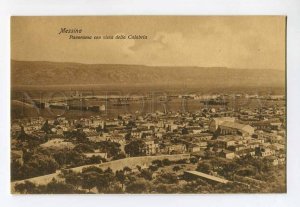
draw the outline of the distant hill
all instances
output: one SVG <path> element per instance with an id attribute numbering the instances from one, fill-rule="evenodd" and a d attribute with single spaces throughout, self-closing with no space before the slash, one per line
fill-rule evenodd
<path id="1" fill-rule="evenodd" d="M 149 86 L 167 85 L 190 85 L 202 87 L 209 87 L 213 86 L 224 87 L 233 87 L 237 86 L 242 87 L 254 86 L 263 87 L 267 86 L 284 87 L 285 77 L 284 71 L 280 71 L 268 69 L 263 70 L 249 69 L 237 69 L 217 67 L 175 67 L 132 65 L 104 64 L 89 64 L 67 63 L 36 61 L 17 61 L 11 60 L 12 86 L 40 86 L 63 85 L 116 85 L 122 84 L 127 86 L 142 85 Z"/>

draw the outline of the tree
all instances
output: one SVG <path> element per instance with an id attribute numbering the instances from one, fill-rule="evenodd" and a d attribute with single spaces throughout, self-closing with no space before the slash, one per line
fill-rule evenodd
<path id="1" fill-rule="evenodd" d="M 76 125 L 75 123 L 75 128 L 79 129 L 83 127 L 83 125 L 79 123 L 77 123 Z"/>
<path id="2" fill-rule="evenodd" d="M 24 183 L 17 183 L 14 188 L 16 192 L 18 192 L 22 194 L 31 194 L 36 192 L 36 185 L 33 183 L 29 181 L 25 181 Z"/>
<path id="3" fill-rule="evenodd" d="M 51 133 L 51 127 L 48 122 L 48 120 L 46 120 L 41 129 L 42 130 L 46 133 L 48 134 Z"/>
<path id="4" fill-rule="evenodd" d="M 164 159 L 163 158 L 162 163 L 164 166 L 168 166 L 172 164 L 172 162 L 168 159 Z"/>
<path id="5" fill-rule="evenodd" d="M 153 159 L 152 164 L 158 167 L 163 167 L 163 162 L 160 160 L 154 160 Z"/>
<path id="6" fill-rule="evenodd" d="M 109 174 L 113 174 L 113 172 L 111 168 L 109 166 L 104 172 Z"/>
<path id="7" fill-rule="evenodd" d="M 102 128 L 99 124 L 96 128 L 96 131 L 99 132 L 97 133 L 102 132 Z"/>
<path id="8" fill-rule="evenodd" d="M 141 166 L 137 165 L 136 164 L 136 168 L 140 171 L 142 170 Z"/>
<path id="9" fill-rule="evenodd" d="M 122 152 L 113 157 L 113 160 L 123 159 L 127 157 L 126 156 L 125 153 Z"/>
<path id="10" fill-rule="evenodd" d="M 92 157 L 88 158 L 87 159 L 86 163 L 89 164 L 96 164 L 104 162 L 106 162 L 106 159 L 101 157 L 102 156 L 97 156 L 93 155 Z"/>
<path id="11" fill-rule="evenodd" d="M 97 147 L 102 151 L 107 153 L 108 157 L 117 157 L 118 155 L 121 151 L 120 146 L 122 146 L 118 143 L 109 141 L 101 141 L 103 142 L 99 142 Z"/>
<path id="12" fill-rule="evenodd" d="M 108 133 L 109 131 L 109 130 L 106 125 L 106 123 L 104 123 L 103 129 L 102 129 L 104 133 Z"/>
<path id="13" fill-rule="evenodd" d="M 133 170 L 127 166 L 126 165 L 123 169 L 123 170 L 126 174 L 126 172 L 131 172 Z"/>
<path id="14" fill-rule="evenodd" d="M 112 185 L 112 184 L 115 180 L 115 176 L 111 168 L 107 168 L 98 178 L 96 185 L 98 192 L 110 192 L 110 189 L 109 189 Z"/>
<path id="15" fill-rule="evenodd" d="M 158 166 L 154 165 L 150 165 L 149 168 L 152 172 L 154 172 L 158 170 L 160 168 Z"/>
<path id="16" fill-rule="evenodd" d="M 212 168 L 212 166 L 208 163 L 199 163 L 196 170 L 204 173 L 209 174 L 211 172 Z"/>
<path id="17" fill-rule="evenodd" d="M 155 191 L 158 193 L 163 193 L 164 194 L 169 193 L 169 186 L 164 184 L 159 184 L 156 188 L 155 186 Z"/>
<path id="18" fill-rule="evenodd" d="M 256 174 L 255 168 L 253 167 L 249 168 L 251 167 L 247 168 L 245 168 L 237 170 L 237 173 L 235 174 L 242 176 L 255 176 Z"/>
<path id="19" fill-rule="evenodd" d="M 143 169 L 142 171 L 141 169 L 140 176 L 147 180 L 152 180 L 152 172 L 146 169 Z"/>
<path id="20" fill-rule="evenodd" d="M 118 115 L 117 118 L 119 121 L 123 121 L 121 120 L 123 119 L 121 115 Z"/>
<path id="21" fill-rule="evenodd" d="M 84 155 L 74 150 L 60 150 L 62 151 L 55 152 L 53 155 L 54 159 L 61 165 L 65 165 L 76 166 L 83 165 L 86 163 L 86 159 Z"/>
<path id="22" fill-rule="evenodd" d="M 198 161 L 199 160 L 195 157 L 191 157 L 190 160 L 190 161 L 192 164 L 196 164 Z"/>
<path id="23" fill-rule="evenodd" d="M 60 124 L 58 120 L 56 118 L 53 123 L 53 125 L 55 125 L 56 126 Z"/>
<path id="24" fill-rule="evenodd" d="M 60 151 L 59 151 L 55 153 L 54 152 L 53 157 L 60 166 L 62 166 L 66 164 L 66 152 Z"/>
<path id="25" fill-rule="evenodd" d="M 219 184 L 215 186 L 214 186 L 216 194 L 217 193 L 225 193 L 223 192 L 230 193 L 254 193 L 248 185 L 243 184 L 235 182 L 229 182 L 225 184 Z M 257 188 L 255 192 L 257 193 Z"/>
<path id="26" fill-rule="evenodd" d="M 76 135 L 76 141 L 79 143 L 84 143 L 88 141 L 86 134 L 80 130 L 77 130 L 76 133 L 75 137 Z"/>
<path id="27" fill-rule="evenodd" d="M 156 186 L 154 186 L 154 191 L 158 193 L 168 194 L 171 193 L 177 193 L 179 188 L 179 186 L 174 187 L 176 186 L 172 185 L 166 184 L 159 184 Z"/>
<path id="28" fill-rule="evenodd" d="M 16 161 L 12 161 L 11 164 L 11 181 L 19 180 L 23 179 L 23 176 L 21 172 L 20 171 L 21 167 L 22 167 L 20 163 Z"/>
<path id="29" fill-rule="evenodd" d="M 183 168 L 179 167 L 181 166 L 174 166 L 173 169 L 173 171 L 177 172 L 178 171 Z"/>
<path id="30" fill-rule="evenodd" d="M 220 170 L 219 174 L 226 177 L 233 175 L 236 171 L 238 169 L 239 165 L 234 162 L 229 162 L 231 163 L 226 163 L 222 165 L 222 170 Z"/>
<path id="31" fill-rule="evenodd" d="M 131 184 L 132 183 L 137 181 L 137 177 L 135 175 L 131 174 L 127 174 L 126 176 L 125 185 L 127 186 Z"/>
<path id="32" fill-rule="evenodd" d="M 82 188 L 87 189 L 88 189 L 89 193 L 90 191 L 90 190 L 98 185 L 98 181 L 99 181 L 100 174 L 96 172 L 87 172 L 83 174 Z"/>
<path id="33" fill-rule="evenodd" d="M 126 126 L 126 129 L 130 130 L 131 129 L 135 127 L 136 127 L 136 125 L 134 121 L 130 120 L 129 120 Z"/>
<path id="34" fill-rule="evenodd" d="M 187 163 L 187 159 L 178 159 L 180 160 L 176 160 L 175 163 L 178 164 L 186 164 Z"/>
<path id="35" fill-rule="evenodd" d="M 66 173 L 64 173 L 63 177 L 65 178 L 65 182 L 68 184 L 70 184 L 74 186 L 76 191 L 82 184 L 82 180 L 83 180 L 81 176 L 81 174 L 71 171 L 70 171 Z"/>
<path id="36" fill-rule="evenodd" d="M 265 173 L 270 173 L 274 172 L 274 166 L 271 160 L 267 158 L 265 158 L 261 161 L 263 162 L 263 167 L 262 171 Z"/>
<path id="37" fill-rule="evenodd" d="M 116 179 L 122 184 L 122 188 L 123 190 L 124 183 L 126 179 L 126 177 L 124 173 L 124 171 L 120 170 L 121 171 L 116 171 Z"/>
<path id="38" fill-rule="evenodd" d="M 135 141 L 131 141 L 129 144 L 125 145 L 125 152 L 131 156 L 138 156 L 146 154 L 140 150 L 145 147 L 145 142 L 141 140 L 133 140 Z"/>
<path id="39" fill-rule="evenodd" d="M 80 143 L 76 145 L 73 150 L 74 150 L 80 153 L 90 153 L 94 152 L 94 147 L 92 145 L 85 143 Z"/>
<path id="40" fill-rule="evenodd" d="M 101 174 L 101 176 L 100 174 L 96 182 L 96 187 L 98 191 L 99 192 L 101 193 L 108 192 L 108 188 L 110 187 L 111 179 L 111 177 L 109 177 L 105 174 Z"/>
<path id="41" fill-rule="evenodd" d="M 35 149 L 41 144 L 41 140 L 36 139 L 31 137 L 31 136 L 28 135 L 27 138 L 28 142 L 26 143 L 28 143 L 28 147 L 30 150 L 34 150 Z"/>
<path id="42" fill-rule="evenodd" d="M 195 179 L 197 180 L 192 179 L 192 181 L 184 185 L 181 190 L 182 193 L 212 193 L 214 189 L 213 188 L 212 186 L 205 181 L 201 179 Z"/>
<path id="43" fill-rule="evenodd" d="M 131 133 L 130 132 L 125 135 L 125 140 L 127 141 L 131 140 Z"/>
<path id="44" fill-rule="evenodd" d="M 70 194 L 74 193 L 74 186 L 70 184 L 62 183 L 64 182 L 59 182 L 54 179 L 55 180 L 53 180 L 49 183 L 48 183 L 46 187 L 46 192 L 44 193 L 55 194 Z"/>
<path id="45" fill-rule="evenodd" d="M 22 179 L 30 178 L 53 173 L 59 168 L 59 164 L 51 157 L 46 155 L 40 154 L 34 154 L 34 155 L 30 157 L 28 161 L 21 166 L 20 171 L 21 172 L 20 177 L 22 177 Z"/>
<path id="46" fill-rule="evenodd" d="M 181 132 L 182 132 L 182 135 L 188 134 L 188 129 L 185 127 L 184 127 Z"/>
<path id="47" fill-rule="evenodd" d="M 177 184 L 178 182 L 178 178 L 176 174 L 174 173 L 164 173 L 162 174 L 158 177 L 156 181 L 160 183 L 171 184 Z"/>
<path id="48" fill-rule="evenodd" d="M 21 130 L 17 138 L 19 138 L 17 139 L 23 142 L 26 141 L 26 140 L 28 136 L 25 132 L 24 127 L 25 126 L 21 126 Z"/>
<path id="49" fill-rule="evenodd" d="M 138 181 L 140 182 L 134 182 L 130 184 L 126 187 L 126 192 L 131 193 L 147 193 L 148 191 L 148 186 L 146 182 Z"/>

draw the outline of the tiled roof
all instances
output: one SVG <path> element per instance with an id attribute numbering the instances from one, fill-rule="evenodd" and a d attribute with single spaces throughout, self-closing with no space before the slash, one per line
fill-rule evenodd
<path id="1" fill-rule="evenodd" d="M 241 124 L 236 122 L 223 121 L 225 122 L 222 123 L 218 125 L 221 126 L 222 126 L 230 128 L 234 128 L 240 130 L 247 131 L 252 128 L 250 125 Z"/>

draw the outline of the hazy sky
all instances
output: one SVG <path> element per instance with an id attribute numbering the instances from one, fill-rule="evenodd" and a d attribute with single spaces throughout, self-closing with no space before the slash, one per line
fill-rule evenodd
<path id="1" fill-rule="evenodd" d="M 154 17 L 144 16 L 120 16 L 118 17 L 13 17 L 11 23 L 12 32 L 11 57 L 16 60 L 26 60 L 72 62 L 86 63 L 127 64 L 193 66 L 211 67 L 215 66 L 239 68 L 268 69 L 285 70 L 285 18 L 281 16 L 236 16 L 228 17 L 182 16 L 178 17 L 170 16 L 160 16 Z M 60 28 L 82 28 L 82 33 L 76 35 L 113 35 L 119 34 L 130 35 L 147 35 L 148 40 L 68 40 L 69 34 L 58 35 Z"/>

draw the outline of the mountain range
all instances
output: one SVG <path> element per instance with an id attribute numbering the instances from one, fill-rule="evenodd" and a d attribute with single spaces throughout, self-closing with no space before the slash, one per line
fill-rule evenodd
<path id="1" fill-rule="evenodd" d="M 203 87 L 217 86 L 220 87 L 236 87 L 234 86 L 245 87 L 251 86 L 260 87 L 284 87 L 285 83 L 285 72 L 283 71 L 268 69 L 243 69 L 220 67 L 185 67 L 131 65 L 115 64 L 92 64 L 70 63 L 39 61 L 21 61 L 11 60 L 11 80 L 12 86 L 33 86 L 72 85 L 120 85 L 129 86 L 142 85 L 147 86 L 156 85 L 189 85 Z"/>

